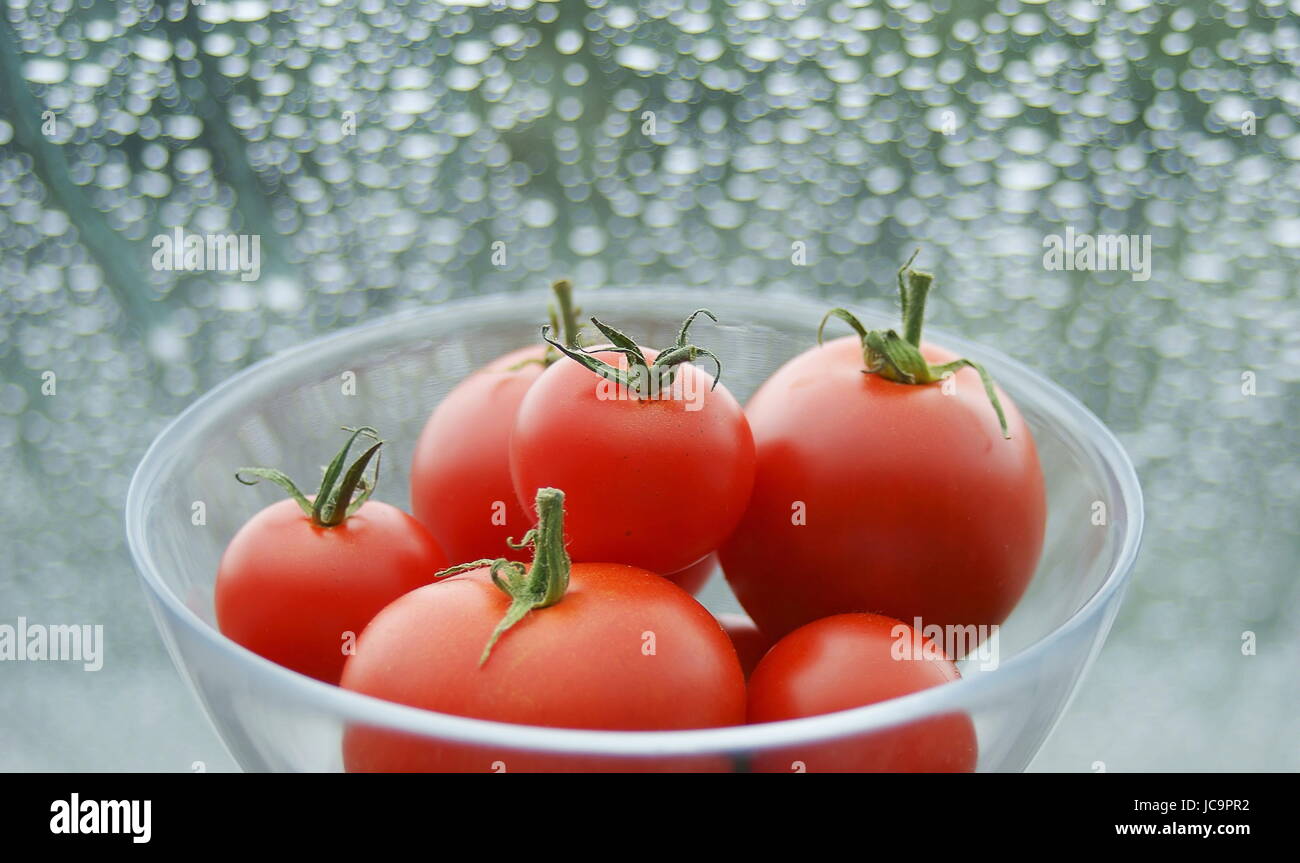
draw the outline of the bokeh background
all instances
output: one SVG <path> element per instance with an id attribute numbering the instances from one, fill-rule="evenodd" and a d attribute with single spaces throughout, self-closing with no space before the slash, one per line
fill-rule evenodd
<path id="1" fill-rule="evenodd" d="M 865 306 L 888 307 L 893 272 L 914 246 L 938 279 L 931 321 L 994 345 L 1051 376 L 1087 403 L 1124 441 L 1145 483 L 1148 533 L 1136 580 L 1104 652 L 1034 765 L 1035 770 L 1300 770 L 1300 615 L 1296 385 L 1300 374 L 1300 3 L 1290 0 L 1200 2 L 963 0 L 473 2 L 322 0 L 0 0 L 0 622 L 103 623 L 108 646 L 104 670 L 88 674 L 72 663 L 0 663 L 0 770 L 175 770 L 235 768 L 163 652 L 123 544 L 122 507 L 130 474 L 155 433 L 197 395 L 251 362 L 320 334 L 389 313 L 571 276 L 584 291 L 625 284 L 678 284 L 713 290 L 781 288 Z M 260 234 L 262 276 L 154 271 L 151 238 L 182 225 L 188 232 Z M 1155 251 L 1149 282 L 1122 272 L 1046 272 L 1042 239 L 1069 226 L 1081 233 L 1151 234 Z M 47 371 L 56 373 L 56 395 L 41 394 Z M 505 242 L 506 266 L 491 261 L 495 242 Z M 792 261 L 792 243 L 805 245 L 806 265 Z"/>

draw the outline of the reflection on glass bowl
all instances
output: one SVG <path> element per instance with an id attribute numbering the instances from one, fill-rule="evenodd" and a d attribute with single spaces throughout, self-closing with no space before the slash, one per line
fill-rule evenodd
<path id="1" fill-rule="evenodd" d="M 264 771 L 341 771 L 346 730 L 365 727 L 481 751 L 484 772 L 510 760 L 573 769 L 752 769 L 753 765 L 855 739 L 891 739 L 890 729 L 964 714 L 975 725 L 981 771 L 1021 770 L 1027 765 L 1062 712 L 1110 627 L 1133 567 L 1142 529 L 1142 500 L 1136 474 L 1117 441 L 1088 410 L 1062 389 L 995 351 L 931 330 L 930 339 L 983 363 L 1018 405 L 1035 434 L 1048 484 L 1049 519 L 1043 557 L 1027 594 L 997 635 L 998 664 L 967 663 L 963 680 L 878 704 L 816 717 L 753 726 L 673 732 L 605 732 L 521 726 L 427 712 L 342 690 L 279 667 L 224 638 L 214 624 L 212 589 L 220 553 L 239 525 L 273 497 L 273 489 L 250 490 L 233 481 L 232 469 L 243 464 L 276 464 L 292 475 L 308 475 L 319 468 L 311 460 L 343 425 L 371 424 L 381 430 L 391 450 L 377 497 L 406 507 L 407 468 L 415 441 L 430 410 L 464 375 L 509 350 L 536 340 L 547 297 L 539 293 L 463 301 L 384 319 L 318 339 L 246 369 L 201 398 L 160 434 L 138 468 L 128 495 L 126 519 L 129 544 L 164 641 L 234 757 L 245 769 Z M 742 401 L 781 364 L 813 343 L 824 305 L 806 298 L 754 292 L 721 292 L 706 297 L 722 323 L 709 332 L 709 347 L 726 359 L 726 383 Z M 617 320 L 642 343 L 670 342 L 684 313 L 702 304 L 699 291 L 635 289 L 593 291 L 582 298 L 587 312 Z M 735 603 L 715 577 L 700 597 L 715 612 L 736 611 Z M 195 501 L 206 504 L 206 525 L 191 523 Z M 867 326 L 890 326 L 884 317 L 862 316 Z M 1097 501 L 1105 506 L 1105 524 L 1094 524 Z"/>

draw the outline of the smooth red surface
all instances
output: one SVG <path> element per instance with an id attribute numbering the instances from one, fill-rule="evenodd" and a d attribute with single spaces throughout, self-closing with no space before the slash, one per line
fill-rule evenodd
<path id="1" fill-rule="evenodd" d="M 1000 392 L 1012 439 L 1005 440 L 977 373 L 968 367 L 955 374 L 955 393 L 945 394 L 941 384 L 905 385 L 864 373 L 860 342 L 854 335 L 813 348 L 790 361 L 760 388 L 746 408 L 759 461 L 753 493 L 745 517 L 719 552 L 725 575 L 744 608 L 764 633 L 777 638 L 810 621 L 842 612 L 876 612 L 907 620 L 920 616 L 925 624 L 992 625 L 1006 620 L 1032 578 L 1042 547 L 1046 515 L 1044 482 L 1032 436 L 1012 401 Z M 951 353 L 927 344 L 922 351 L 931 364 L 956 359 Z M 803 504 L 807 524 L 793 524 L 795 503 Z"/>
<path id="2" fill-rule="evenodd" d="M 342 650 L 355 640 L 373 617 L 392 600 L 431 581 L 435 573 L 449 564 L 445 555 L 423 526 L 398 508 L 370 499 L 342 524 L 329 528 L 316 527 L 293 500 L 285 499 L 262 510 L 238 531 L 221 558 L 215 588 L 215 609 L 219 630 L 232 640 L 274 662 L 329 683 L 337 683 L 347 657 Z M 343 637 L 346 632 L 354 633 L 347 643 Z"/>
<path id="3" fill-rule="evenodd" d="M 411 468 L 411 498 L 414 516 L 427 527 L 455 563 L 503 557 L 512 558 L 518 553 L 506 547 L 507 538 L 519 539 L 533 524 L 531 507 L 521 508 L 510 478 L 508 442 L 522 398 L 544 370 L 539 363 L 518 364 L 544 357 L 544 345 L 520 349 L 500 357 L 456 386 L 433 411 L 417 443 Z"/>
<path id="4" fill-rule="evenodd" d="M 744 677 L 734 649 L 718 622 L 686 592 L 653 573 L 621 564 L 573 564 L 568 593 L 555 606 L 534 610 L 500 638 L 486 664 L 479 667 L 479 657 L 494 627 L 507 609 L 509 599 L 492 584 L 487 569 L 474 570 L 407 594 L 382 611 L 365 631 L 341 678 L 343 687 L 399 703 L 462 716 L 549 727 L 618 730 L 660 730 L 715 727 L 743 723 L 745 714 Z M 727 770 L 726 758 L 695 758 L 646 761 L 509 752 L 413 738 L 364 727 L 349 728 L 344 743 L 345 768 L 357 772 L 465 771 L 489 773 L 500 760 L 506 772 L 565 770 Z"/>
<path id="5" fill-rule="evenodd" d="M 573 360 L 557 361 L 531 386 L 520 407 L 510 445 L 512 482 L 520 502 L 532 502 L 539 487 L 556 487 L 566 493 L 566 534 L 573 559 L 621 562 L 662 574 L 680 572 L 718 548 L 743 513 L 754 478 L 754 446 L 742 409 L 723 385 L 710 391 L 714 379 L 691 364 L 677 367 L 686 392 L 698 393 L 695 411 L 686 398 L 610 399 L 613 385 Z M 619 354 L 595 351 L 596 356 L 612 364 L 620 362 Z M 646 349 L 648 360 L 657 354 Z"/>
<path id="6" fill-rule="evenodd" d="M 739 614 L 718 614 L 717 619 L 727 633 L 735 648 L 746 676 L 748 678 L 772 644 L 758 629 L 756 625 L 747 616 Z"/>
<path id="7" fill-rule="evenodd" d="M 705 586 L 718 565 L 718 559 L 716 554 L 711 554 L 683 570 L 664 576 L 690 594 L 695 595 Z"/>
<path id="8" fill-rule="evenodd" d="M 844 614 L 818 620 L 787 635 L 768 651 L 750 677 L 748 693 L 748 722 L 758 723 L 808 717 L 880 702 L 960 679 L 953 662 L 940 658 L 899 658 L 916 655 L 895 649 L 900 637 L 912 644 L 912 628 L 894 619 L 872 614 Z M 976 767 L 977 747 L 974 726 L 965 715 L 946 715 L 867 735 L 762 754 L 754 760 L 755 769 L 764 772 L 970 772 Z"/>

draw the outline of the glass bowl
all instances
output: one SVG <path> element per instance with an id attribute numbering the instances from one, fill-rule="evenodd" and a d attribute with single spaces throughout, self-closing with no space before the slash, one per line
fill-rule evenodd
<path id="1" fill-rule="evenodd" d="M 238 764 L 254 771 L 340 771 L 343 734 L 349 726 L 367 726 L 482 751 L 484 771 L 509 770 L 512 757 L 561 769 L 674 770 L 744 770 L 773 761 L 800 770 L 799 752 L 871 735 L 888 741 L 888 730 L 960 713 L 969 717 L 977 731 L 979 771 L 1022 771 L 1048 735 L 1104 641 L 1122 599 L 1139 547 L 1143 514 L 1139 479 L 1118 441 L 1081 403 L 1051 382 L 997 352 L 933 330 L 927 338 L 983 363 L 1016 402 L 1035 435 L 1048 486 L 1049 516 L 1043 556 L 1029 591 L 996 636 L 999 663 L 963 662 L 963 680 L 878 704 L 799 720 L 704 730 L 657 732 L 586 731 L 515 725 L 441 714 L 381 701 L 310 679 L 265 660 L 224 637 L 214 624 L 213 585 L 221 552 L 241 523 L 278 496 L 269 482 L 250 489 L 233 480 L 235 467 L 272 464 L 305 481 L 317 475 L 323 453 L 334 452 L 340 425 L 373 424 L 388 441 L 377 498 L 407 507 L 408 460 L 429 411 L 465 375 L 512 348 L 536 342 L 549 295 L 539 292 L 473 298 L 389 317 L 318 339 L 253 365 L 201 397 L 160 434 L 142 460 L 127 494 L 126 523 L 129 545 L 163 639 Z M 581 297 L 585 312 L 616 322 L 645 345 L 667 344 L 686 313 L 707 304 L 722 323 L 697 325 L 695 338 L 724 358 L 724 382 L 742 402 L 782 363 L 813 344 L 825 301 L 772 293 L 720 291 L 702 298 L 698 291 L 656 288 L 588 291 Z M 699 597 L 716 613 L 740 609 L 717 573 Z M 867 326 L 892 326 L 881 314 L 863 314 Z"/>

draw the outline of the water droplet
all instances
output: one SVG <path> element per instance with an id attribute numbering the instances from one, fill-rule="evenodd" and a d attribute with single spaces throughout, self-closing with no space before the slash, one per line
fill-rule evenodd
<path id="1" fill-rule="evenodd" d="M 586 257 L 595 255 L 604 250 L 607 242 L 607 236 L 603 230 L 595 226 L 581 226 L 573 230 L 569 236 L 569 247 L 575 254 Z"/>
<path id="2" fill-rule="evenodd" d="M 1008 162 L 999 169 L 998 183 L 1005 188 L 1020 191 L 1030 191 L 1043 188 L 1051 184 L 1055 177 L 1055 170 L 1044 162 L 1028 161 L 1023 161 Z"/>
<path id="3" fill-rule="evenodd" d="M 143 59 L 158 63 L 166 62 L 172 55 L 172 48 L 170 43 L 164 39 L 140 36 L 135 39 L 134 45 L 135 53 Z"/>
<path id="4" fill-rule="evenodd" d="M 660 62 L 659 53 L 652 48 L 642 45 L 629 45 L 619 49 L 616 55 L 617 62 L 624 67 L 641 72 L 654 72 L 658 67 Z"/>
<path id="5" fill-rule="evenodd" d="M 24 77 L 31 82 L 41 84 L 56 84 L 61 82 L 67 77 L 68 67 L 65 62 L 54 60 L 42 59 L 40 60 L 29 60 L 24 65 Z"/>
<path id="6" fill-rule="evenodd" d="M 485 62 L 491 55 L 491 47 L 488 42 L 480 40 L 463 40 L 457 42 L 453 50 L 453 56 L 456 61 L 464 65 L 475 65 Z"/>

